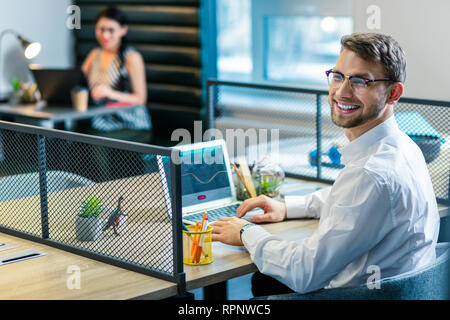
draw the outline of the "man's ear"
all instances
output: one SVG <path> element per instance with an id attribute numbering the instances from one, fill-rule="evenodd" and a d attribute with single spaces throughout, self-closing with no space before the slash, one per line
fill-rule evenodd
<path id="1" fill-rule="evenodd" d="M 404 87 L 402 83 L 400 82 L 394 82 L 391 86 L 390 90 L 390 94 L 386 102 L 388 104 L 393 104 L 399 100 L 403 93 Z"/>

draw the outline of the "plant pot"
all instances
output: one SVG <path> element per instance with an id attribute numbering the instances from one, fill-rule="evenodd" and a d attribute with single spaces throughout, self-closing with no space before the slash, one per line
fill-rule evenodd
<path id="1" fill-rule="evenodd" d="M 88 218 L 77 215 L 76 222 L 76 236 L 78 240 L 85 241 L 94 241 L 100 239 L 102 236 L 103 219 L 99 218 Z"/>

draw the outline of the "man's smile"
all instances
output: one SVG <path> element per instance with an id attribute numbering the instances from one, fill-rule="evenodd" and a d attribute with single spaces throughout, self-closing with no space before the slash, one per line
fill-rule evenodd
<path id="1" fill-rule="evenodd" d="M 348 114 L 353 113 L 360 109 L 361 107 L 360 105 L 352 104 L 354 103 L 349 103 L 334 101 L 335 103 L 336 108 L 338 112 L 344 114 Z"/>

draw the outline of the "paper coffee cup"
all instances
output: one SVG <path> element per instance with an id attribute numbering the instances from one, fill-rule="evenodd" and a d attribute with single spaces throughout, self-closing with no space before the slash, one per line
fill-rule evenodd
<path id="1" fill-rule="evenodd" d="M 79 112 L 83 112 L 87 111 L 88 106 L 88 102 L 89 92 L 86 88 L 75 88 L 77 89 L 72 89 L 71 92 L 72 105 L 75 110 Z"/>

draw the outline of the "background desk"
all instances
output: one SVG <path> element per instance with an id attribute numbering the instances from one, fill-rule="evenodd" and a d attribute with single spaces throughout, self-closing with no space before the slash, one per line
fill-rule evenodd
<path id="1" fill-rule="evenodd" d="M 13 106 L 5 104 L 0 104 L 0 119 L 5 119 L 9 118 L 14 122 L 50 128 L 55 128 L 56 123 L 62 123 L 65 130 L 73 130 L 73 122 L 77 120 L 82 120 L 91 119 L 96 116 L 101 115 L 115 114 L 121 110 L 127 110 L 139 108 L 145 108 L 144 106 L 136 105 L 120 107 L 94 106 L 90 106 L 86 112 L 79 112 L 69 107 L 39 107 L 35 104 L 29 105 L 19 105 Z"/>

